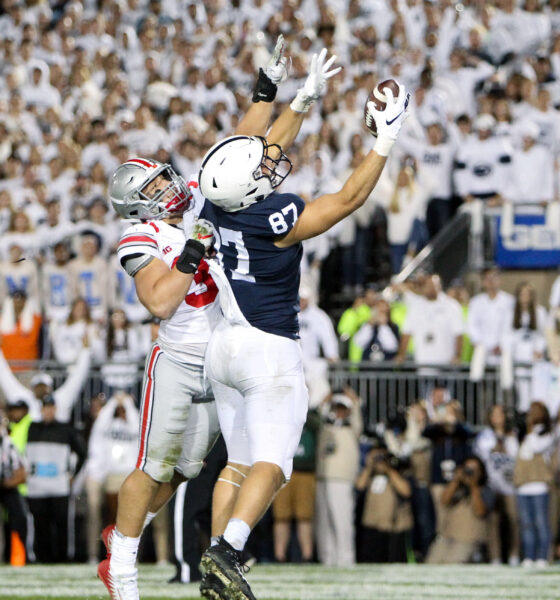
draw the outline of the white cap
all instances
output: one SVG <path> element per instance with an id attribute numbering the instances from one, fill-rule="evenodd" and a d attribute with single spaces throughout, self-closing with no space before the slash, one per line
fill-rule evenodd
<path id="1" fill-rule="evenodd" d="M 485 113 L 480 115 L 475 118 L 473 125 L 474 129 L 478 131 L 485 130 L 492 130 L 496 122 L 493 116 L 489 114 Z"/>
<path id="2" fill-rule="evenodd" d="M 53 378 L 47 373 L 38 373 L 31 378 L 30 384 L 32 388 L 40 384 L 43 384 L 51 388 L 53 387 Z"/>
<path id="3" fill-rule="evenodd" d="M 351 399 L 346 394 L 338 393 L 332 396 L 331 400 L 331 404 L 333 405 L 337 405 L 337 404 L 345 406 L 345 407 L 350 409 L 353 407 L 353 403 Z"/>

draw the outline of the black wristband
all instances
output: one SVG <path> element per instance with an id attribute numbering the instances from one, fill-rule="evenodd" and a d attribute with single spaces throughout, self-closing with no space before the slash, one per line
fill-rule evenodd
<path id="1" fill-rule="evenodd" d="M 175 265 L 178 270 L 186 274 L 194 274 L 198 268 L 199 264 L 205 253 L 205 246 L 200 242 L 190 238 L 185 244 L 184 248 Z"/>
<path id="2" fill-rule="evenodd" d="M 256 103 L 261 101 L 269 103 L 274 101 L 277 91 L 277 85 L 271 81 L 262 68 L 260 68 L 258 78 L 253 91 L 252 101 Z"/>

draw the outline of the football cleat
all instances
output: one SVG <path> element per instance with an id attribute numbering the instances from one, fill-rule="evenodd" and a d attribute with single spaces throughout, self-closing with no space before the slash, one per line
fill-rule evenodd
<path id="1" fill-rule="evenodd" d="M 201 584 L 201 593 L 207 598 L 218 598 L 222 600 L 257 600 L 243 574 L 249 569 L 242 564 L 241 553 L 234 549 L 221 535 L 217 544 L 209 548 L 203 555 L 201 559 L 200 568 L 204 580 L 210 583 Z M 205 595 L 204 593 L 219 593 L 219 596 Z M 222 589 L 217 590 L 218 586 L 217 579 Z M 207 579 L 210 575 L 214 575 L 212 579 Z"/>
<path id="2" fill-rule="evenodd" d="M 226 586 L 222 582 L 214 573 L 209 572 L 208 574 L 202 577 L 199 589 L 202 597 L 212 600 L 222 600 L 227 597 L 222 594 L 226 591 Z"/>
<path id="3" fill-rule="evenodd" d="M 107 526 L 103 530 L 101 534 L 101 539 L 105 547 L 106 551 L 106 559 L 110 559 L 111 555 L 111 551 L 112 537 L 115 530 L 116 524 L 112 524 Z"/>
<path id="4" fill-rule="evenodd" d="M 98 565 L 97 573 L 99 578 L 107 588 L 111 600 L 140 600 L 137 581 L 137 571 L 133 575 L 127 576 L 116 575 L 110 572 L 110 560 L 106 559 Z"/>

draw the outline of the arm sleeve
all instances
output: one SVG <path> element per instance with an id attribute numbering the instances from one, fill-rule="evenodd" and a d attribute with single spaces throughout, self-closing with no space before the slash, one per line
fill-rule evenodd
<path id="1" fill-rule="evenodd" d="M 24 399 L 29 402 L 31 401 L 36 402 L 33 392 L 22 384 L 19 381 L 14 375 L 9 366 L 1 350 L 0 351 L 0 385 L 9 405 L 20 399 Z"/>
<path id="2" fill-rule="evenodd" d="M 471 301 L 468 312 L 467 325 L 467 332 L 470 339 L 473 345 L 478 345 L 484 342 L 483 332 L 480 329 L 478 318 L 478 303 L 475 301 Z"/>
<path id="3" fill-rule="evenodd" d="M 136 225 L 127 229 L 121 237 L 118 245 L 117 252 L 118 259 L 121 265 L 127 272 L 132 277 L 142 268 L 154 259 L 160 256 L 157 240 L 152 232 L 147 230 L 145 225 Z"/>
<path id="4" fill-rule="evenodd" d="M 365 349 L 368 343 L 372 339 L 373 333 L 373 326 L 369 323 L 365 323 L 357 332 L 354 336 L 353 342 L 363 350 Z"/>
<path id="5" fill-rule="evenodd" d="M 331 321 L 327 314 L 321 311 L 320 316 L 320 323 L 321 327 L 320 332 L 320 340 L 323 352 L 326 358 L 331 359 L 338 359 L 339 355 L 338 340 Z"/>
<path id="6" fill-rule="evenodd" d="M 57 419 L 63 422 L 68 422 L 70 419 L 72 408 L 88 376 L 91 357 L 89 349 L 83 348 L 80 353 L 79 357 L 70 374 L 62 386 L 55 390 L 54 394 L 57 405 Z"/>
<path id="7" fill-rule="evenodd" d="M 481 61 L 472 71 L 472 78 L 475 83 L 477 83 L 493 75 L 495 70 L 495 68 L 489 63 L 485 61 Z"/>
<path id="8" fill-rule="evenodd" d="M 457 336 L 465 334 L 465 329 L 462 312 L 460 307 L 454 305 L 453 314 L 453 333 Z"/>
<path id="9" fill-rule="evenodd" d="M 86 468 L 87 470 L 87 476 L 97 481 L 101 481 L 105 478 L 106 472 L 105 466 L 107 462 L 106 450 L 103 438 L 103 431 L 104 427 L 100 420 L 101 414 L 106 407 L 104 407 L 100 412 L 92 428 L 88 443 L 88 455 Z"/>
<path id="10" fill-rule="evenodd" d="M 351 420 L 351 427 L 357 439 L 360 436 L 363 430 L 363 421 L 361 409 L 360 405 L 355 405 L 352 410 L 351 417 L 350 422 Z"/>
<path id="11" fill-rule="evenodd" d="M 134 403 L 132 397 L 128 396 L 124 400 L 124 404 L 126 412 L 126 421 L 128 426 L 132 428 L 138 428 L 139 420 L 139 412 Z"/>
<path id="12" fill-rule="evenodd" d="M 344 311 L 338 323 L 337 328 L 338 334 L 349 338 L 356 333 L 358 325 L 358 320 L 356 312 L 354 309 L 351 308 Z M 559 287 L 559 304 L 560 302 L 560 285 Z"/>

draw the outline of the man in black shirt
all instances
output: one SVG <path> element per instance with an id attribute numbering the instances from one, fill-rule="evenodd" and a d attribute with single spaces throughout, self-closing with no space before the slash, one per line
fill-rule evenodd
<path id="1" fill-rule="evenodd" d="M 71 486 L 74 476 L 82 467 L 86 458 L 86 447 L 79 433 L 72 425 L 56 421 L 56 405 L 53 395 L 45 395 L 42 400 L 42 421 L 32 423 L 29 429 L 26 454 L 29 465 L 28 490 L 28 498 L 35 525 L 35 538 L 37 561 L 42 562 L 63 562 L 74 556 L 74 532 L 73 511 L 69 510 L 71 501 Z"/>

